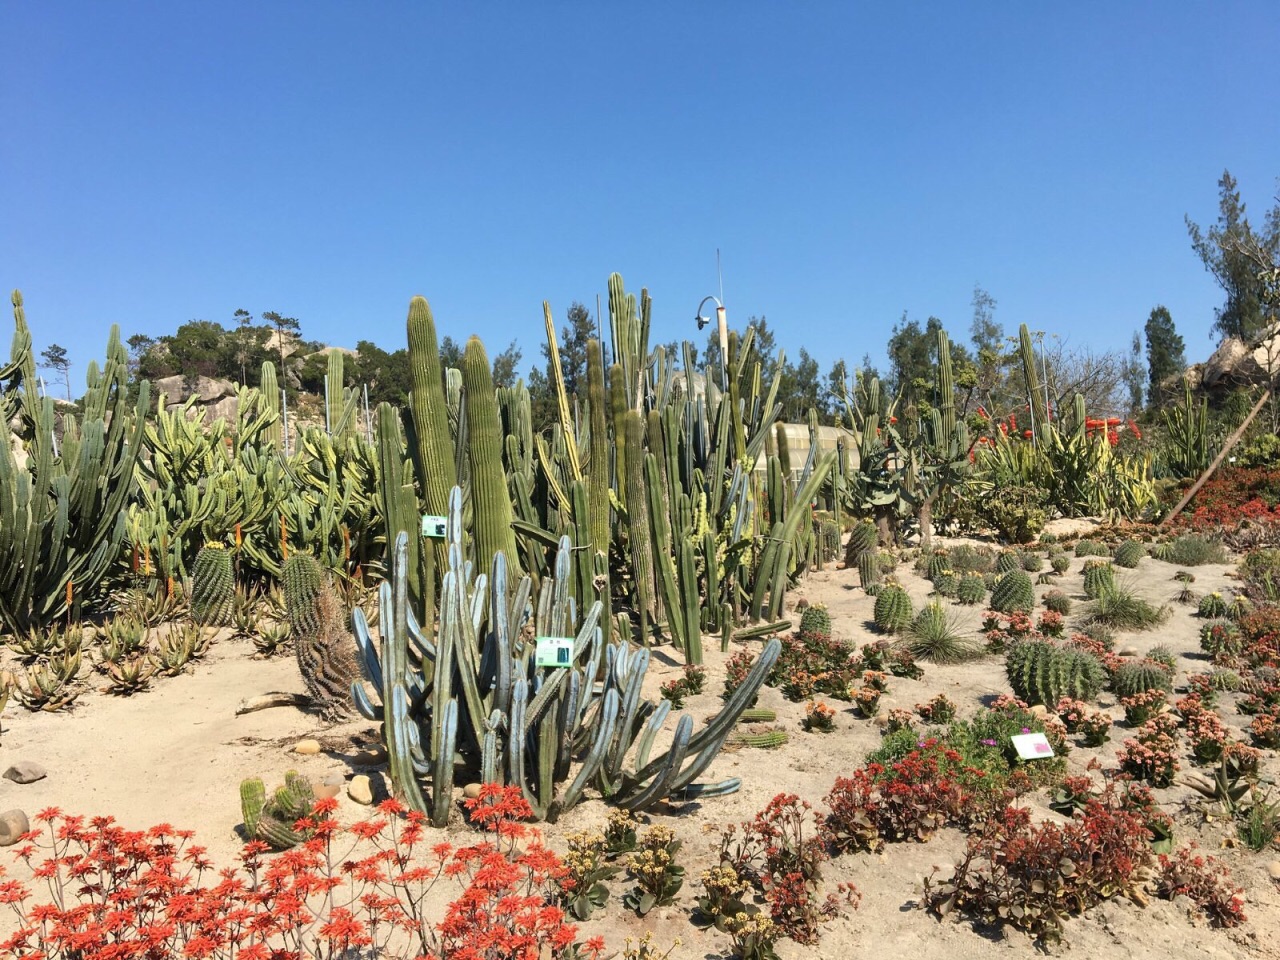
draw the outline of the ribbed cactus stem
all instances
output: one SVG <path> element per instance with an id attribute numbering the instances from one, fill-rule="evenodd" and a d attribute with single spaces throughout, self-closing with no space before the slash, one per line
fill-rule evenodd
<path id="1" fill-rule="evenodd" d="M 624 447 L 628 520 L 628 545 L 633 583 L 637 596 L 637 608 L 645 619 L 651 621 L 655 616 L 654 580 L 649 513 L 650 506 L 644 479 L 645 457 L 643 442 L 644 427 L 640 414 L 628 410 L 624 416 Z"/>
<path id="2" fill-rule="evenodd" d="M 1020 351 L 1024 380 L 1030 403 L 1033 423 L 1038 435 L 1047 421 L 1044 398 L 1038 373 L 1036 369 L 1036 359 L 1030 332 L 1026 324 L 1022 324 L 1019 331 Z"/>
<path id="3" fill-rule="evenodd" d="M 939 360 L 939 373 L 937 406 L 941 419 L 941 436 L 936 438 L 937 442 L 945 443 L 950 441 L 955 429 L 954 383 L 952 369 L 952 360 L 948 336 L 945 330 L 938 329 L 937 344 Z"/>
<path id="4" fill-rule="evenodd" d="M 590 460 L 588 465 L 590 526 L 593 551 L 607 555 L 610 541 L 610 445 L 607 427 L 609 418 L 607 405 L 601 341 L 590 339 L 587 346 L 588 411 L 590 428 L 589 449 Z"/>
<path id="5" fill-rule="evenodd" d="M 472 522 L 475 538 L 474 560 L 480 572 L 488 574 L 495 553 L 502 552 L 511 566 L 516 569 L 519 560 L 516 550 L 511 502 L 503 466 L 502 449 L 503 436 L 491 370 L 482 342 L 471 336 L 466 346 L 463 359 L 463 384 L 469 442 L 468 447 L 471 481 Z"/>
<path id="6" fill-rule="evenodd" d="M 421 482 L 425 512 L 434 515 L 444 515 L 447 511 L 449 491 L 457 483 L 453 444 L 450 434 L 439 349 L 433 317 L 428 302 L 422 296 L 411 299 L 407 323 L 410 380 L 411 384 L 410 404 L 417 444 L 415 453 L 416 472 Z M 441 547 L 437 552 L 437 559 L 443 559 Z"/>
<path id="7" fill-rule="evenodd" d="M 283 433 L 281 415 L 281 396 L 274 362 L 264 361 L 261 366 L 260 387 L 264 409 L 271 414 L 271 419 L 264 432 L 265 439 L 278 450 L 282 449 Z"/>

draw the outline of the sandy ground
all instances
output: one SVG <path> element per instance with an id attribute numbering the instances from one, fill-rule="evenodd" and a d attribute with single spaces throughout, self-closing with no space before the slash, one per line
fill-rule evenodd
<path id="1" fill-rule="evenodd" d="M 193 829 L 219 864 L 230 864 L 238 848 L 238 783 L 253 775 L 277 784 L 287 769 L 297 769 L 318 782 L 331 775 L 381 774 L 370 747 L 377 727 L 361 721 L 333 727 L 292 707 L 235 715 L 240 701 L 270 691 L 303 691 L 293 659 L 254 660 L 249 642 L 221 639 L 190 675 L 157 681 L 150 691 L 125 699 L 90 690 L 68 713 L 31 714 L 11 702 L 3 716 L 0 770 L 20 760 L 36 761 L 48 770 L 47 778 L 22 786 L 0 778 L 0 810 L 18 806 L 31 814 L 47 805 L 87 814 L 110 814 L 132 828 L 164 822 Z M 738 794 L 656 813 L 645 819 L 670 824 L 683 840 L 687 879 L 677 904 L 638 918 L 620 903 L 629 883 L 622 875 L 611 882 L 612 902 L 582 927 L 582 936 L 603 935 L 612 949 L 621 950 L 624 938 L 651 930 L 662 947 L 680 938 L 672 959 L 726 957 L 729 940 L 723 934 L 700 932 L 687 920 L 700 888 L 698 877 L 713 861 L 719 825 L 749 819 L 779 791 L 794 792 L 818 807 L 837 776 L 858 766 L 881 737 L 875 725 L 839 702 L 835 734 L 808 734 L 799 727 L 805 707 L 766 687 L 758 705 L 775 708 L 791 739 L 780 750 L 730 749 L 722 753 L 704 779 L 740 776 L 745 784 Z M 927 844 L 889 844 L 881 855 L 843 856 L 826 867 L 825 883 L 854 882 L 863 894 L 862 906 L 829 924 L 817 948 L 779 942 L 781 957 L 911 956 L 918 959 L 1031 955 L 1038 951 L 1024 934 L 979 929 L 964 921 L 939 922 L 917 907 L 921 879 L 935 867 L 949 868 L 964 845 L 961 833 L 946 830 Z M 1176 818 L 1178 844 L 1193 838 L 1226 860 L 1244 891 L 1250 922 L 1234 931 L 1215 930 L 1187 915 L 1187 904 L 1154 900 L 1144 909 L 1126 901 L 1107 904 L 1068 924 L 1062 954 L 1131 958 L 1280 957 L 1280 888 L 1268 877 L 1268 865 L 1280 855 L 1224 846 L 1228 831 L 1202 822 L 1187 787 L 1156 792 L 1164 810 Z M 976 711 L 983 697 L 1008 691 L 999 657 L 953 667 L 925 665 L 922 681 L 893 679 L 881 706 L 910 708 L 942 691 L 959 705 L 961 717 Z M 859 645 L 875 637 L 868 626 L 873 601 L 856 588 L 857 571 L 832 569 L 810 575 L 792 597 L 828 605 L 836 636 Z M 1158 642 L 1171 646 L 1180 657 L 1180 677 L 1206 669 L 1193 608 L 1173 604 L 1170 620 L 1152 633 L 1121 635 L 1117 646 L 1142 652 Z M 1124 576 L 1149 600 L 1167 604 L 1178 590 L 1172 565 L 1149 559 Z M 713 638 L 707 638 L 708 689 L 685 706 L 699 723 L 718 709 L 726 659 Z M 553 848 L 565 833 L 601 825 L 608 808 L 591 798 L 546 832 Z M 1099 750 L 1074 749 L 1069 760 L 1074 773 L 1096 756 L 1108 767 L 1127 731 L 1109 693 L 1100 702 L 1119 721 L 1111 742 Z M 1196 592 L 1231 588 L 1230 566 L 1196 567 Z M 655 651 L 649 693 L 680 670 L 669 649 Z M 930 586 L 903 566 L 898 574 L 919 606 Z M 1060 584 L 1083 605 L 1079 558 Z M 292 753 L 295 742 L 317 737 L 327 749 L 311 757 Z M 369 812 L 342 794 L 339 816 L 358 820 Z M 1228 725 L 1244 727 L 1228 694 L 1219 709 Z M 955 615 L 976 631 L 982 611 L 954 606 Z M 1026 801 L 1048 817 L 1042 795 Z M 1270 754 L 1264 772 L 1275 775 L 1277 759 Z"/>

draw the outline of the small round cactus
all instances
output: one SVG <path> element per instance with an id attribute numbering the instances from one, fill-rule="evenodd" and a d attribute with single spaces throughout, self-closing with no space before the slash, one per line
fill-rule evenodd
<path id="1" fill-rule="evenodd" d="M 1065 574 L 1070 567 L 1071 559 L 1069 555 L 1064 552 L 1053 555 L 1050 561 L 1051 567 L 1055 574 L 1061 575 Z"/>
<path id="2" fill-rule="evenodd" d="M 982 603 L 986 597 L 987 589 L 984 579 L 980 574 L 970 573 L 960 578 L 957 591 L 957 599 L 959 603 L 967 605 L 976 605 Z"/>
<path id="3" fill-rule="evenodd" d="M 1109 552 L 1105 545 L 1099 542 L 1087 539 L 1078 541 L 1075 547 L 1075 555 L 1078 557 L 1102 557 L 1109 556 Z"/>
<path id="4" fill-rule="evenodd" d="M 996 584 L 992 592 L 991 608 L 1001 613 L 1028 612 L 1034 607 L 1034 591 L 1031 579 L 1027 573 L 1017 568 L 1005 574 Z"/>
<path id="5" fill-rule="evenodd" d="M 1050 590 L 1044 594 L 1042 601 L 1046 609 L 1064 616 L 1070 615 L 1072 605 L 1070 597 L 1061 590 Z"/>
<path id="6" fill-rule="evenodd" d="M 1165 664 L 1149 659 L 1130 659 L 1120 664 L 1112 675 L 1111 688 L 1118 697 L 1129 697 L 1147 690 L 1159 689 L 1167 692 L 1172 688 L 1173 672 Z"/>
<path id="7" fill-rule="evenodd" d="M 1200 601 L 1197 612 L 1199 616 L 1209 619 L 1224 618 L 1228 616 L 1230 605 L 1220 592 L 1215 591 L 1207 595 Z"/>
<path id="8" fill-rule="evenodd" d="M 951 567 L 950 559 L 948 553 L 945 549 L 939 549 L 933 551 L 928 557 L 925 574 L 928 579 L 933 580 L 944 571 L 950 571 Z"/>
<path id="9" fill-rule="evenodd" d="M 999 574 L 1005 574 L 1022 567 L 1022 558 L 1018 551 L 1012 550 L 1008 550 L 1001 553 L 997 559 L 996 566 L 996 572 Z"/>
<path id="10" fill-rule="evenodd" d="M 1022 569 L 1029 573 L 1039 573 L 1043 567 L 1043 559 L 1037 554 L 1028 552 L 1023 555 L 1022 560 Z"/>
<path id="11" fill-rule="evenodd" d="M 1140 541 L 1134 540 L 1127 540 L 1117 546 L 1114 553 L 1114 561 L 1117 566 L 1133 569 L 1137 567 L 1142 559 L 1146 556 L 1146 549 Z"/>
<path id="12" fill-rule="evenodd" d="M 933 579 L 934 590 L 940 596 L 948 598 L 954 598 L 958 595 L 959 587 L 959 577 L 952 571 L 948 569 L 939 572 Z"/>
<path id="13" fill-rule="evenodd" d="M 905 629 L 912 622 L 913 608 L 909 595 L 899 584 L 886 584 L 876 597 L 873 617 L 876 627 L 884 633 L 898 633 Z"/>
<path id="14" fill-rule="evenodd" d="M 831 637 L 831 621 L 827 607 L 822 604 L 815 604 L 807 607 L 802 614 L 799 629 L 800 637 Z"/>

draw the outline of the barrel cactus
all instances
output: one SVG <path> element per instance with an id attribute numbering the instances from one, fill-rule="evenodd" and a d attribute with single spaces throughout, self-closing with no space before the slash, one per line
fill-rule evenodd
<path id="1" fill-rule="evenodd" d="M 235 598 L 235 579 L 231 554 L 221 543 L 208 543 L 198 553 L 192 566 L 191 607 L 191 617 L 197 624 L 220 627 L 228 625 L 231 621 Z"/>
<path id="2" fill-rule="evenodd" d="M 1087 561 L 1085 567 L 1083 577 L 1084 592 L 1090 599 L 1097 599 L 1105 593 L 1115 589 L 1116 583 L 1113 564 L 1100 561 Z"/>
<path id="3" fill-rule="evenodd" d="M 1056 705 L 1063 697 L 1090 702 L 1097 697 L 1106 680 L 1105 670 L 1097 658 L 1079 649 L 1059 647 L 1049 641 L 1029 640 L 1017 643 L 1010 647 L 1006 657 L 1006 670 L 1008 679 L 1017 697 L 1031 704 Z"/>
<path id="4" fill-rule="evenodd" d="M 1071 599 L 1064 591 L 1054 589 L 1046 592 L 1042 599 L 1042 601 L 1046 609 L 1064 616 L 1069 615 L 1071 610 Z"/>
<path id="5" fill-rule="evenodd" d="M 866 519 L 855 524 L 851 530 L 846 546 L 846 566 L 857 566 L 858 558 L 866 553 L 874 551 L 878 541 L 878 536 L 875 524 Z"/>
<path id="6" fill-rule="evenodd" d="M 1071 559 L 1069 555 L 1064 552 L 1060 552 L 1053 555 L 1050 559 L 1051 568 L 1055 574 L 1061 575 L 1066 573 L 1070 567 Z"/>
<path id="7" fill-rule="evenodd" d="M 1029 573 L 1038 573 L 1043 569 L 1044 562 L 1040 555 L 1035 553 L 1028 552 L 1023 554 L 1022 559 L 1022 569 Z"/>
<path id="8" fill-rule="evenodd" d="M 1173 544 L 1167 541 L 1164 541 L 1154 545 L 1150 550 L 1150 554 L 1154 559 L 1165 562 L 1175 562 L 1175 550 Z"/>
<path id="9" fill-rule="evenodd" d="M 996 562 L 996 572 L 999 574 L 1006 574 L 1022 567 L 1022 556 L 1017 550 L 1006 550 L 999 555 Z"/>
<path id="10" fill-rule="evenodd" d="M 884 633 L 898 633 L 905 629 L 912 622 L 913 606 L 908 594 L 899 584 L 888 584 L 877 594 L 873 617 L 876 627 Z"/>
<path id="11" fill-rule="evenodd" d="M 927 559 L 926 563 L 925 574 L 928 579 L 933 580 L 944 571 L 949 571 L 951 568 L 950 558 L 947 550 L 943 549 L 937 549 L 932 552 Z"/>
<path id="12" fill-rule="evenodd" d="M 325 585 L 323 570 L 314 558 L 306 554 L 294 553 L 285 563 L 283 571 L 284 597 L 288 620 L 295 634 L 309 636 L 317 635 L 321 627 L 319 616 L 319 597 Z"/>
<path id="13" fill-rule="evenodd" d="M 801 637 L 829 637 L 831 633 L 831 621 L 827 606 L 820 604 L 808 606 L 802 613 L 799 631 Z"/>
<path id="14" fill-rule="evenodd" d="M 1014 569 L 1003 576 L 996 584 L 992 592 L 991 608 L 1001 613 L 1030 612 L 1034 605 L 1034 591 L 1032 581 L 1028 574 L 1020 569 Z"/>
<path id="15" fill-rule="evenodd" d="M 1118 545 L 1115 550 L 1113 558 L 1116 565 L 1125 568 L 1136 568 L 1146 555 L 1146 547 L 1138 540 L 1127 540 Z"/>
<path id="16" fill-rule="evenodd" d="M 976 605 L 982 603 L 986 596 L 987 590 L 984 579 L 981 574 L 969 573 L 960 578 L 957 590 L 957 599 L 961 604 L 970 605 Z"/>
<path id="17" fill-rule="evenodd" d="M 1078 557 L 1104 557 L 1109 556 L 1109 552 L 1106 546 L 1098 541 L 1088 540 L 1079 540 L 1075 547 L 1075 555 Z"/>
<path id="18" fill-rule="evenodd" d="M 948 598 L 957 598 L 959 591 L 959 578 L 952 570 L 945 570 L 940 572 L 932 579 L 935 592 L 940 596 Z"/>
<path id="19" fill-rule="evenodd" d="M 247 839 L 265 842 L 276 850 L 286 850 L 304 841 L 309 834 L 296 828 L 297 821 L 312 815 L 316 801 L 312 786 L 306 778 L 292 771 L 285 774 L 285 784 L 268 797 L 262 779 L 254 778 L 243 781 L 240 786 L 241 808 Z"/>
<path id="20" fill-rule="evenodd" d="M 873 588 L 879 583 L 881 574 L 879 557 L 874 552 L 865 552 L 858 557 L 858 566 L 860 582 L 863 589 L 870 594 Z"/>
<path id="21" fill-rule="evenodd" d="M 1130 697 L 1145 691 L 1158 689 L 1168 692 L 1172 687 L 1173 673 L 1165 664 L 1149 659 L 1127 659 L 1116 668 L 1111 678 L 1111 688 L 1118 698 Z"/>
<path id="22" fill-rule="evenodd" d="M 1209 619 L 1215 619 L 1228 617 L 1230 603 L 1220 593 L 1215 591 L 1207 595 L 1200 601 L 1197 612 L 1199 616 Z"/>

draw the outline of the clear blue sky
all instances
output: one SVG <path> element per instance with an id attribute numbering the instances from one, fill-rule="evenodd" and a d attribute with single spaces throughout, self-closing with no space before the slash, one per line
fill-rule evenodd
<path id="1" fill-rule="evenodd" d="M 942 318 L 956 339 L 967 338 L 975 283 L 992 292 L 1006 330 L 1022 322 L 1104 349 L 1123 348 L 1157 302 L 1168 306 L 1194 360 L 1204 358 L 1218 290 L 1190 249 L 1182 216 L 1212 223 L 1223 168 L 1236 175 L 1256 223 L 1271 204 L 1280 174 L 1280 6 L 1275 3 L 677 3 L 23 3 L 1 5 L 0 286 L 23 289 L 38 348 L 56 340 L 70 349 L 78 384 L 88 358 L 100 356 L 109 323 L 158 336 L 195 317 L 229 323 L 236 307 L 298 316 L 305 336 L 348 346 L 365 337 L 391 350 L 403 345 L 408 298 L 427 295 L 443 335 L 481 334 L 493 353 L 517 336 L 528 363 L 539 356 L 542 299 L 550 300 L 559 323 L 572 299 L 593 305 L 613 269 L 655 297 L 655 340 L 694 336 L 694 307 L 716 289 L 715 250 L 721 248 L 730 320 L 765 314 L 791 357 L 804 345 L 823 362 L 880 355 L 899 316 Z"/>

